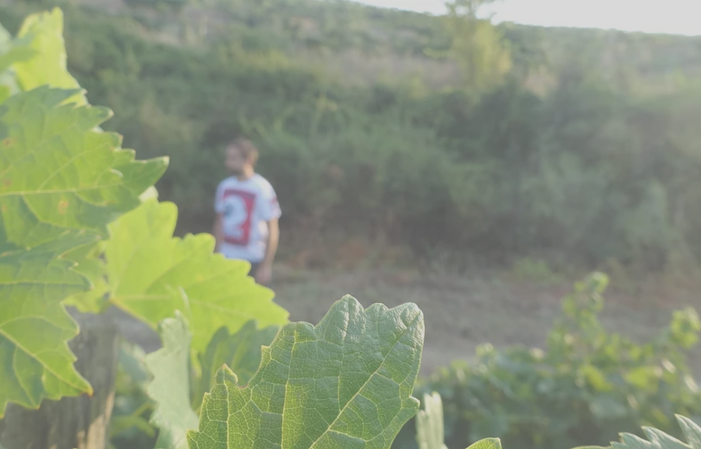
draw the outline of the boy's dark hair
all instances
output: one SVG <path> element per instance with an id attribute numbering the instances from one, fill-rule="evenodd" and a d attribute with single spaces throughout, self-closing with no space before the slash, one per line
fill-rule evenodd
<path id="1" fill-rule="evenodd" d="M 243 138 L 237 138 L 232 141 L 227 145 L 227 149 L 230 148 L 235 148 L 239 150 L 245 159 L 251 160 L 254 165 L 257 162 L 259 154 L 257 147 L 250 140 Z"/>

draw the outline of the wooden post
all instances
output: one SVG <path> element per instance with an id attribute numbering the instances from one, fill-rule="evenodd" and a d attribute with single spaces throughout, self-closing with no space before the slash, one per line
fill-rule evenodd
<path id="1" fill-rule="evenodd" d="M 85 395 L 73 398 L 63 398 L 58 401 L 44 401 L 39 410 L 28 410 L 14 404 L 8 406 L 4 420 L 0 421 L 0 445 L 5 449 L 103 449 L 107 446 L 108 427 L 113 407 L 119 350 L 117 329 L 110 317 L 104 314 L 96 315 L 89 315 L 71 311 L 71 315 L 79 322 L 80 334 L 68 344 L 77 357 L 76 368 L 92 385 L 94 392 L 92 397 Z"/>

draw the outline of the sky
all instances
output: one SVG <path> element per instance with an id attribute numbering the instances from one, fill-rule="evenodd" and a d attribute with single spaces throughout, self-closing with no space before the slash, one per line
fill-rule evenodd
<path id="1" fill-rule="evenodd" d="M 505 21 L 534 25 L 597 28 L 656 33 L 692 35 L 701 35 L 701 0 L 502 0 L 491 7 L 496 22 Z M 440 14 L 445 11 L 443 0 L 356 0 L 363 3 L 379 6 Z"/>

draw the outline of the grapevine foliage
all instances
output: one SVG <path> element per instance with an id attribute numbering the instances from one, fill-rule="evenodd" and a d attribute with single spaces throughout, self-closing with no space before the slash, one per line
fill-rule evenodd
<path id="1" fill-rule="evenodd" d="M 245 324 L 236 334 L 230 334 L 226 327 L 222 327 L 213 336 L 206 350 L 199 358 L 201 373 L 199 381 L 196 386 L 193 405 L 198 409 L 201 404 L 204 394 L 210 390 L 215 381 L 216 373 L 221 366 L 225 364 L 234 372 L 241 384 L 246 384 L 258 369 L 261 359 L 261 347 L 270 345 L 279 330 L 279 326 L 272 326 L 262 329 L 257 329 L 255 321 L 251 321 Z"/>
<path id="2" fill-rule="evenodd" d="M 203 353 L 216 330 L 224 326 L 234 333 L 253 318 L 262 326 L 286 324 L 288 312 L 272 301 L 274 295 L 272 291 L 257 284 L 248 275 L 248 264 L 242 261 L 228 260 L 213 252 L 215 242 L 211 235 L 189 235 L 182 239 L 173 237 L 178 210 L 173 203 L 160 203 L 151 198 L 111 225 L 112 238 L 106 243 L 104 254 L 108 299 L 120 308 L 155 328 L 160 321 L 173 316 L 176 310 L 181 311 L 189 321 L 193 350 Z"/>
<path id="3" fill-rule="evenodd" d="M 698 340 L 701 323 L 693 308 L 675 312 L 669 327 L 646 343 L 635 342 L 618 333 L 607 330 L 598 319 L 604 304 L 602 295 L 608 279 L 603 275 L 594 274 L 575 286 L 575 291 L 563 298 L 561 315 L 556 321 L 543 350 L 518 346 L 497 349 L 489 345 L 478 348 L 476 359 L 470 362 L 456 361 L 450 367 L 440 369 L 418 388 L 419 393 L 439 392 L 445 407 L 446 442 L 450 446 L 487 437 L 499 437 L 506 447 L 513 446 L 529 449 L 558 449 L 588 444 L 606 444 L 622 432 L 635 432 L 643 425 L 649 425 L 666 432 L 676 432 L 674 413 L 697 417 L 701 412 L 701 393 L 692 376 L 688 361 L 688 352 Z"/>
<path id="4" fill-rule="evenodd" d="M 377 304 L 366 310 L 351 296 L 338 301 L 317 326 L 301 323 L 287 324 L 288 312 L 272 302 L 273 293 L 247 277 L 248 265 L 213 254 L 214 240 L 209 234 L 173 238 L 178 209 L 145 194 L 164 172 L 168 159 L 136 161 L 134 151 L 121 149 L 121 136 L 101 131 L 100 125 L 112 115 L 109 109 L 91 106 L 76 80 L 67 72 L 61 10 L 27 17 L 15 39 L 0 27 L 0 419 L 10 402 L 37 409 L 43 400 L 90 393 L 91 387 L 74 368 L 75 357 L 67 345 L 79 329 L 64 307 L 68 303 L 84 311 L 99 312 L 111 303 L 160 331 L 164 347 L 144 359 L 153 377 L 146 390 L 157 406 L 150 420 L 159 430 L 157 449 L 281 448 L 389 448 L 400 429 L 418 411 L 418 401 L 411 396 L 420 364 L 424 337 L 423 315 L 412 303 L 392 309 Z M 469 391 L 469 405 L 447 396 L 451 409 L 464 408 L 471 437 L 490 433 L 562 446 L 560 436 L 574 434 L 581 416 L 563 414 L 562 398 L 571 409 L 574 403 L 595 430 L 609 422 L 629 424 L 640 416 L 666 426 L 666 414 L 654 407 L 665 399 L 687 411 L 697 410 L 699 394 L 689 376 L 683 352 L 694 344 L 701 324 L 693 311 L 678 312 L 666 333 L 642 347 L 604 330 L 597 320 L 604 282 L 595 276 L 563 302 L 563 315 L 550 335 L 547 354 L 519 349 L 497 353 L 488 347 L 481 350 L 479 368 L 451 370 L 450 392 Z M 610 449 L 701 449 L 701 428 L 688 418 L 677 417 L 687 443 L 654 428 L 644 428 L 647 440 L 625 433 Z M 425 396 L 425 410 L 416 418 L 420 449 L 445 449 L 442 398 L 434 394 Z M 501 440 L 486 438 L 468 449 L 501 449 Z M 631 397 L 640 407 L 630 410 Z M 501 416 L 507 402 L 510 416 Z M 135 414 L 132 421 L 144 424 Z"/>
<path id="5" fill-rule="evenodd" d="M 162 175 L 167 165 L 167 159 L 134 161 L 134 152 L 120 149 L 121 138 L 117 134 L 101 132 L 97 127 L 111 115 L 110 110 L 87 106 L 76 83 L 65 69 L 61 11 L 30 16 L 25 22 L 17 39 L 11 40 L 3 29 L 0 35 L 0 68 L 5 70 L 0 76 L 0 233 L 0 418 L 9 401 L 36 409 L 44 398 L 53 399 L 90 392 L 91 388 L 72 366 L 75 358 L 66 343 L 78 333 L 78 327 L 60 303 L 65 297 L 90 290 L 92 284 L 74 268 L 75 263 L 64 255 L 108 236 L 107 223 L 139 205 L 139 195 Z"/>
<path id="6" fill-rule="evenodd" d="M 620 441 L 611 443 L 610 449 L 701 449 L 701 427 L 689 418 L 677 415 L 677 421 L 687 442 L 683 442 L 676 438 L 663 432 L 656 428 L 648 427 L 642 428 L 648 440 L 629 433 L 622 433 Z M 577 449 L 602 449 L 604 448 L 590 446 L 585 448 L 583 447 Z"/>
<path id="7" fill-rule="evenodd" d="M 66 63 L 67 58 L 63 36 L 63 14 L 60 9 L 56 8 L 50 12 L 29 16 L 24 22 L 18 33 L 18 38 L 15 47 L 30 55 L 14 64 L 14 68 L 18 85 L 22 90 L 27 91 L 45 85 L 67 89 L 80 89 L 78 82 L 67 70 Z M 83 91 L 79 91 L 71 98 L 71 102 L 83 105 L 88 103 Z"/>
<path id="8" fill-rule="evenodd" d="M 334 305 L 317 327 L 303 322 L 285 325 L 268 348 L 264 348 L 260 368 L 244 388 L 239 387 L 236 375 L 227 366 L 219 370 L 213 390 L 206 395 L 202 406 L 199 429 L 188 434 L 190 449 L 248 448 L 252 447 L 269 448 L 289 447 L 300 448 L 388 448 L 405 422 L 415 414 L 419 404 L 411 395 L 420 364 L 424 334 L 423 314 L 412 303 L 392 309 L 377 304 L 365 310 L 354 298 L 346 297 Z"/>
<path id="9" fill-rule="evenodd" d="M 64 307 L 67 303 L 85 311 L 100 312 L 109 302 L 160 330 L 164 347 L 144 360 L 154 377 L 146 392 L 157 404 L 150 421 L 159 428 L 158 448 L 179 449 L 186 446 L 186 430 L 199 426 L 187 439 L 192 447 L 207 447 L 213 441 L 227 445 L 264 444 L 274 441 L 298 447 L 326 447 L 339 444 L 387 449 L 404 423 L 414 415 L 419 404 L 411 395 L 420 364 L 424 333 L 423 316 L 416 306 L 410 304 L 390 310 L 378 304 L 366 310 L 350 296 L 338 302 L 319 325 L 291 324 L 278 331 L 289 313 L 272 302 L 273 293 L 248 278 L 248 264 L 213 255 L 214 239 L 210 234 L 173 238 L 177 208 L 145 194 L 166 169 L 167 159 L 135 161 L 134 152 L 121 149 L 121 137 L 98 128 L 112 114 L 108 109 L 89 106 L 85 94 L 66 69 L 62 12 L 57 10 L 28 17 L 15 40 L 0 29 L 0 327 L 0 418 L 9 402 L 37 408 L 45 398 L 55 399 L 91 392 L 91 387 L 75 370 L 68 342 L 79 330 Z M 199 419 L 190 395 L 192 385 L 200 396 L 210 389 L 213 378 L 217 384 L 201 405 Z M 248 385 L 237 389 L 238 378 L 226 365 L 213 375 L 217 364 L 228 362 Z M 200 372 L 190 370 L 194 360 L 200 362 Z M 259 349 L 277 335 L 269 348 Z"/>
<path id="10" fill-rule="evenodd" d="M 160 324 L 159 329 L 163 344 L 163 348 L 147 356 L 145 362 L 154 377 L 148 388 L 148 394 L 158 405 L 151 418 L 151 422 L 160 429 L 159 436 L 156 445 L 156 449 L 180 449 L 187 448 L 185 436 L 187 430 L 197 426 L 198 418 L 190 404 L 189 358 L 191 337 L 186 320 L 180 313 L 176 313 L 175 318 L 166 319 Z"/>

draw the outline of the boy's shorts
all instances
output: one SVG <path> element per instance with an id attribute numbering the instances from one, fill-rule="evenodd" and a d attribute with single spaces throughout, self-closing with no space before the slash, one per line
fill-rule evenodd
<path id="1" fill-rule="evenodd" d="M 250 268 L 248 275 L 248 276 L 253 277 L 255 273 L 260 265 L 260 263 L 256 263 L 250 262 L 251 267 Z"/>

